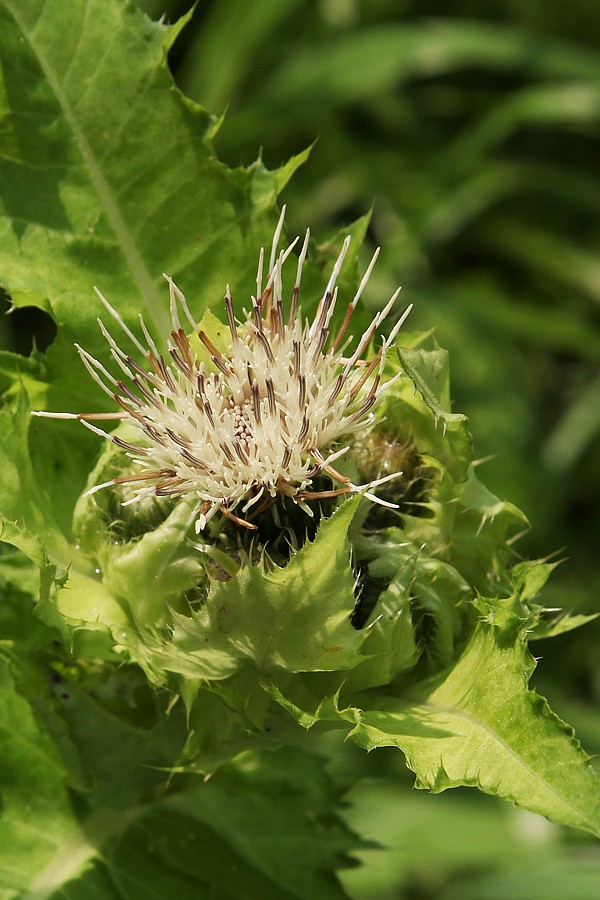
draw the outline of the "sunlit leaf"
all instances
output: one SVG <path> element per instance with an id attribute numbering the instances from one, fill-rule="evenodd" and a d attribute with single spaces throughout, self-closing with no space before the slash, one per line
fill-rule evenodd
<path id="1" fill-rule="evenodd" d="M 409 766 L 417 775 L 417 785 L 437 792 L 461 785 L 476 786 L 557 821 L 600 834 L 600 796 L 598 779 L 569 727 L 550 711 L 542 697 L 527 689 L 527 681 L 533 665 L 522 645 L 509 631 L 481 625 L 476 630 L 463 655 L 447 676 L 420 701 L 413 702 L 390 698 L 363 710 L 347 711 L 346 717 L 356 723 L 350 735 L 364 748 L 396 746 L 403 750 Z"/>

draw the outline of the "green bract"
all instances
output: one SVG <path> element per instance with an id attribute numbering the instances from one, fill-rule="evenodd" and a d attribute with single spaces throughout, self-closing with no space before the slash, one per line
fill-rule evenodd
<path id="1" fill-rule="evenodd" d="M 354 435 L 339 471 L 354 484 L 366 485 L 402 470 L 376 491 L 387 507 L 359 495 L 323 496 L 312 519 L 287 496 L 259 514 L 254 532 L 217 513 L 199 535 L 194 527 L 197 500 L 192 493 L 122 506 L 124 487 L 84 493 L 128 468 L 126 451 L 106 445 L 74 423 L 30 418 L 30 409 L 101 410 L 99 391 L 81 369 L 73 340 L 107 364 L 110 355 L 97 330 L 92 284 L 99 283 L 132 328 L 141 310 L 156 338 L 163 333 L 166 309 L 159 292 L 163 270 L 179 277 L 195 317 L 217 302 L 229 281 L 241 297 L 251 294 L 254 257 L 276 223 L 276 197 L 300 159 L 272 173 L 261 165 L 232 171 L 217 161 L 210 142 L 217 123 L 174 90 L 164 58 L 179 28 L 153 24 L 128 4 L 112 0 L 78 2 L 0 0 L 0 37 L 8 49 L 2 165 L 13 181 L 0 224 L 2 283 L 15 305 L 36 305 L 48 311 L 59 331 L 46 354 L 1 354 L 0 460 L 1 470 L 0 641 L 0 776 L 5 777 L 0 847 L 11 847 L 11 863 L 0 859 L 1 896 L 134 896 L 130 885 L 149 884 L 162 896 L 311 897 L 343 897 L 334 875 L 358 841 L 338 819 L 339 789 L 320 761 L 324 737 L 366 748 L 399 747 L 419 785 L 435 792 L 459 785 L 476 786 L 560 822 L 600 834 L 597 779 L 571 731 L 527 685 L 535 664 L 526 642 L 580 623 L 550 620 L 536 599 L 553 566 L 520 560 L 515 539 L 528 525 L 520 510 L 490 494 L 477 476 L 467 419 L 451 411 L 447 354 L 430 334 L 401 334 L 385 359 L 384 379 L 396 379 L 380 398 L 375 423 Z M 322 293 L 321 267 L 330 268 L 344 234 L 322 247 L 312 246 L 303 292 L 304 311 L 313 313 Z M 357 222 L 339 288 L 352 296 L 357 278 L 356 255 L 367 221 Z M 207 313 L 203 329 L 221 352 L 223 323 Z M 26 827 L 33 815 L 45 836 L 33 842 Z M 96 112 L 108 95 L 114 100 L 105 121 Z M 23 138 L 23 120 L 36 126 L 35 141 Z M 325 493 L 333 484 L 322 471 L 316 486 Z M 11 160 L 20 148 L 18 179 Z"/>

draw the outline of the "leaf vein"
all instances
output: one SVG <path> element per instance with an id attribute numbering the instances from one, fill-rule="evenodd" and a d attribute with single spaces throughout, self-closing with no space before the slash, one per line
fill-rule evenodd
<path id="1" fill-rule="evenodd" d="M 13 7 L 12 14 L 17 25 L 28 42 L 61 108 L 66 121 L 72 133 L 104 211 L 130 269 L 131 273 L 157 327 L 161 332 L 166 321 L 166 314 L 160 293 L 130 232 L 128 226 L 116 201 L 113 191 L 102 170 L 100 164 L 67 96 L 59 82 L 57 75 L 42 49 L 35 40 L 35 29 L 28 31 L 22 18 Z"/>

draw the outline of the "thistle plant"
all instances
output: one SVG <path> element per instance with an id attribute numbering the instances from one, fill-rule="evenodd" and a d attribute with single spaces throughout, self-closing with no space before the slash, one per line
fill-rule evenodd
<path id="1" fill-rule="evenodd" d="M 224 299 L 230 336 L 220 349 L 192 317 L 186 299 L 168 276 L 172 327 L 165 362 L 140 315 L 138 321 L 148 347 L 144 347 L 101 293 L 99 297 L 130 343 L 146 359 L 146 370 L 118 345 L 100 318 L 98 323 L 113 358 L 132 387 L 117 379 L 82 347 L 77 348 L 88 373 L 121 410 L 113 413 L 68 413 L 34 412 L 39 417 L 74 418 L 128 452 L 133 471 L 92 487 L 86 495 L 117 484 L 136 485 L 127 505 L 151 497 L 181 497 L 191 494 L 198 499 L 197 532 L 201 532 L 217 511 L 253 531 L 258 527 L 232 511 L 241 503 L 244 516 L 254 506 L 253 516 L 273 503 L 277 497 L 290 497 L 309 517 L 314 514 L 307 502 L 354 492 L 387 506 L 367 490 L 401 475 L 396 472 L 359 486 L 332 466 L 348 450 L 349 444 L 339 447 L 340 437 L 350 438 L 373 424 L 373 407 L 399 376 L 382 381 L 387 353 L 411 308 L 396 322 L 389 336 L 368 362 L 363 356 L 396 301 L 398 290 L 345 357 L 343 352 L 353 339 L 345 336 L 379 252 L 374 255 L 337 332 L 330 337 L 329 326 L 337 301 L 336 282 L 351 240 L 346 237 L 312 322 L 302 322 L 298 305 L 302 270 L 308 247 L 308 230 L 298 259 L 296 276 L 288 312 L 284 309 L 282 270 L 298 239 L 277 256 L 278 243 L 284 221 L 285 207 L 274 234 L 266 283 L 263 289 L 264 247 L 260 252 L 255 297 L 240 329 L 236 320 L 229 285 Z M 141 435 L 141 446 L 99 429 L 94 420 L 116 420 L 134 427 Z M 309 490 L 318 473 L 326 473 L 343 486 L 325 491 Z M 211 372 L 192 347 L 199 339 L 209 356 Z M 178 305 L 191 332 L 191 340 L 179 320 Z"/>
<path id="2" fill-rule="evenodd" d="M 359 259 L 366 218 L 320 243 L 307 235 L 287 245 L 277 197 L 304 155 L 272 173 L 261 162 L 233 171 L 217 161 L 211 141 L 218 123 L 175 91 L 164 58 L 180 27 L 153 23 L 122 0 L 77 0 L 67 12 L 59 0 L 3 0 L 10 130 L 17 146 L 21 121 L 44 122 L 36 149 L 22 152 L 30 174 L 25 195 L 16 194 L 3 212 L 0 273 L 13 307 L 36 305 L 52 317 L 58 333 L 50 348 L 25 358 L 7 351 L 0 357 L 0 508 L 3 548 L 0 558 L 0 677 L 2 806 L 0 887 L 7 897 L 129 896 L 344 897 L 339 876 L 361 841 L 341 819 L 343 785 L 328 764 L 331 749 L 396 747 L 421 788 L 476 787 L 564 824 L 600 834 L 597 777 L 570 729 L 527 684 L 536 666 L 527 645 L 584 622 L 544 608 L 538 597 L 555 564 L 521 559 L 518 538 L 529 523 L 514 505 L 495 496 L 481 483 L 467 418 L 451 410 L 448 356 L 431 333 L 408 332 L 396 298 L 365 297 L 377 254 L 366 265 Z M 125 59 L 135 60 L 104 118 L 97 116 Z M 136 155 L 127 144 L 133 132 L 140 137 Z"/>

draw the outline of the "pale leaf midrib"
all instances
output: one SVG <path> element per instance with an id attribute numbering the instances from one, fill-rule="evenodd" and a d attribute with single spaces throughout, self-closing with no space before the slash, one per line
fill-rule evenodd
<path id="1" fill-rule="evenodd" d="M 36 41 L 34 36 L 26 27 L 14 4 L 8 3 L 11 14 L 32 50 L 45 77 L 60 106 L 71 131 L 103 209 L 149 314 L 160 333 L 168 329 L 168 324 L 165 305 L 142 256 L 130 232 L 109 184 L 104 175 L 92 148 L 64 91 L 43 50 Z"/>
<path id="2" fill-rule="evenodd" d="M 77 827 L 60 845 L 48 863 L 33 880 L 27 892 L 23 895 L 22 900 L 46 900 L 61 886 L 74 878 L 87 868 L 98 855 L 101 848 L 110 837 L 124 831 L 143 811 L 143 807 L 135 807 L 124 812 L 112 810 L 100 810 L 92 814 L 83 827 Z"/>
<path id="3" fill-rule="evenodd" d="M 565 796 L 559 793 L 553 784 L 539 772 L 532 768 L 525 758 L 507 743 L 488 723 L 459 707 L 449 706 L 437 700 L 429 699 L 425 704 L 434 714 L 441 713 L 467 722 L 477 731 L 483 732 L 491 737 L 494 743 L 534 780 L 553 796 L 560 805 L 567 809 L 588 828 L 598 834 L 598 823 L 571 803 Z"/>

